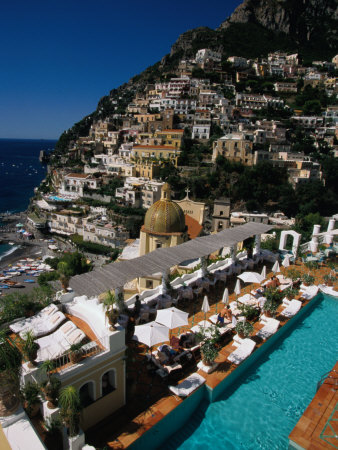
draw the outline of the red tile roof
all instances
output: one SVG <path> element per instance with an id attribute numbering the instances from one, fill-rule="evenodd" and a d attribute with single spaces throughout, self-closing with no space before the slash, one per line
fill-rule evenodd
<path id="1" fill-rule="evenodd" d="M 185 215 L 185 223 L 188 229 L 188 234 L 190 239 L 193 239 L 197 237 L 201 234 L 203 228 L 202 225 L 199 224 L 197 220 L 188 215 Z"/>

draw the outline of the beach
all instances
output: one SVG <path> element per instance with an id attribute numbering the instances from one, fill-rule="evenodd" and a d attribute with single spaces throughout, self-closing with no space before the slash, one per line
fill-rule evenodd
<path id="1" fill-rule="evenodd" d="M 35 260 L 40 260 L 47 254 L 48 248 L 48 243 L 43 239 L 35 239 L 28 240 L 20 237 L 20 234 L 16 232 L 15 226 L 19 219 L 22 224 L 26 222 L 25 218 L 27 214 L 23 213 L 19 213 L 8 216 L 0 229 L 1 231 L 0 237 L 2 244 L 13 243 L 13 252 L 10 248 L 7 253 L 1 256 L 0 265 L 0 273 L 5 269 L 9 268 L 21 260 L 28 258 Z M 12 292 L 27 293 L 37 286 L 37 277 L 31 277 L 25 274 L 11 277 L 11 281 L 15 281 L 26 286 L 23 288 L 16 288 L 2 289 L 2 296 Z M 36 280 L 33 283 L 24 283 L 23 280 L 28 278 Z"/>

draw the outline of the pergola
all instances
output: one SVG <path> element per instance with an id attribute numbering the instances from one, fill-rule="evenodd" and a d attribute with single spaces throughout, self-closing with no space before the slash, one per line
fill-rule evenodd
<path id="1" fill-rule="evenodd" d="M 136 278 L 150 276 L 156 273 L 168 274 L 170 268 L 181 263 L 186 260 L 205 257 L 214 252 L 219 250 L 224 247 L 231 247 L 233 256 L 238 243 L 252 236 L 256 236 L 256 252 L 260 249 L 260 235 L 270 230 L 273 226 L 252 222 L 249 223 L 206 236 L 197 238 L 176 246 L 168 248 L 159 248 L 145 255 L 129 260 L 111 263 L 87 273 L 75 276 L 70 281 L 70 287 L 79 295 L 95 296 L 113 289 L 122 290 L 124 284 Z"/>

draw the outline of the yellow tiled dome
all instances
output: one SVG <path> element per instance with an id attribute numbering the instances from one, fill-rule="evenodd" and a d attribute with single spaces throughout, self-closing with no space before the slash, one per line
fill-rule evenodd
<path id="1" fill-rule="evenodd" d="M 163 233 L 179 233 L 185 231 L 186 227 L 184 213 L 182 209 L 178 204 L 171 201 L 171 190 L 169 184 L 166 183 L 162 186 L 161 199 L 153 204 L 148 210 L 145 216 L 144 231 L 148 232 Z"/>

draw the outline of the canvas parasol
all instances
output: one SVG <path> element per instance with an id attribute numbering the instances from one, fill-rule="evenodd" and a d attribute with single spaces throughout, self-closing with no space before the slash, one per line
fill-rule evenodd
<path id="1" fill-rule="evenodd" d="M 273 273 L 275 274 L 280 272 L 280 267 L 278 261 L 279 260 L 276 260 L 272 268 Z"/>
<path id="2" fill-rule="evenodd" d="M 209 310 L 210 312 L 210 308 L 207 296 L 204 296 L 204 297 L 202 305 L 201 311 L 205 313 L 205 315 L 204 320 L 206 320 L 206 314 Z"/>
<path id="3" fill-rule="evenodd" d="M 159 343 L 169 341 L 169 328 L 163 325 L 153 321 L 146 324 L 137 326 L 135 328 L 133 339 L 142 343 L 149 347 L 151 347 Z"/>

